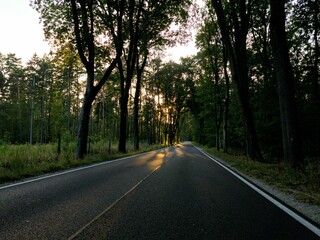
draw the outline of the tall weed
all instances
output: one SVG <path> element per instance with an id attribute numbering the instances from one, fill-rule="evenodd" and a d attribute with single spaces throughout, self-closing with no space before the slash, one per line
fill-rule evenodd
<path id="1" fill-rule="evenodd" d="M 141 150 L 133 153 L 133 144 L 128 143 L 128 153 L 126 154 L 119 153 L 117 150 L 117 144 L 110 144 L 106 142 L 101 141 L 90 143 L 89 154 L 83 159 L 77 159 L 75 154 L 76 144 L 74 141 L 64 145 L 60 154 L 57 154 L 57 144 L 35 145 L 26 144 L 24 145 L 13 145 L 2 143 L 0 145 L 0 183 L 8 181 L 16 180 L 27 177 L 34 176 L 45 173 L 89 164 L 99 162 L 106 161 L 134 154 L 140 152 L 149 151 L 163 147 L 162 145 L 141 145 Z"/>

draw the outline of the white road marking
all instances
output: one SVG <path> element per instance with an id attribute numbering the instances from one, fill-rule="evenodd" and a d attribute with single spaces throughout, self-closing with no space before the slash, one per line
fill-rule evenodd
<path id="1" fill-rule="evenodd" d="M 94 218 L 89 222 L 85 225 L 79 230 L 67 239 L 70 240 L 71 240 L 78 236 L 80 234 L 93 223 L 106 213 L 111 209 L 118 203 L 135 189 L 143 182 L 148 178 L 156 171 L 162 166 L 160 165 L 156 168 L 141 180 L 130 189 L 122 196 L 110 205 L 103 211 Z"/>
<path id="2" fill-rule="evenodd" d="M 0 187 L 0 191 L 1 190 L 18 186 L 26 184 L 43 180 L 59 176 L 88 169 L 100 166 L 109 164 L 120 161 L 127 160 L 127 159 L 147 154 L 151 152 L 144 152 L 146 153 L 142 153 L 134 155 L 121 158 L 109 161 L 107 161 L 90 165 L 88 166 L 80 167 L 73 169 L 64 171 L 59 173 L 51 174 L 24 181 L 19 182 L 7 185 Z M 160 150 L 154 150 L 156 151 L 160 151 L 164 149 L 158 149 Z"/>
<path id="3" fill-rule="evenodd" d="M 197 149 L 203 154 L 216 163 L 233 175 L 236 177 L 248 186 L 257 192 L 265 198 L 285 212 L 297 221 L 303 225 L 314 233 L 318 236 L 320 237 L 320 229 L 299 215 L 278 201 L 274 198 L 257 187 L 241 176 L 224 165 L 220 162 L 215 159 L 200 148 L 197 147 L 193 145 L 196 149 Z"/>

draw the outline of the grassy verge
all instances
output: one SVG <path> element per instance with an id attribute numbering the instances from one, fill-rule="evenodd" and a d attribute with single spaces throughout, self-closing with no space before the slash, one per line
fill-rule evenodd
<path id="1" fill-rule="evenodd" d="M 294 195 L 298 199 L 304 202 L 320 205 L 320 160 L 307 160 L 305 172 L 298 172 L 291 169 L 283 163 L 263 163 L 249 160 L 244 156 L 238 153 L 232 152 L 228 154 L 218 151 L 214 148 L 210 148 L 203 146 L 199 146 L 204 150 L 209 153 L 222 159 L 232 167 L 247 175 L 258 179 L 270 185 L 274 186 L 280 190 Z"/>
<path id="2" fill-rule="evenodd" d="M 109 146 L 105 143 L 95 143 L 90 146 L 90 154 L 83 159 L 75 159 L 75 142 L 64 149 L 58 157 L 57 152 L 57 146 L 53 144 L 43 145 L 0 145 L 0 183 L 8 182 L 52 172 L 90 164 L 105 161 L 111 160 L 157 149 L 164 147 L 163 145 L 141 145 L 140 151 L 132 151 L 133 147 L 129 144 L 127 154 L 118 153 L 116 145 L 111 146 L 109 153 Z"/>

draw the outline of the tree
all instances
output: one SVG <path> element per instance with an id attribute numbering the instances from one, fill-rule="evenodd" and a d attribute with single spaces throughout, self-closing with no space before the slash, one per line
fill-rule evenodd
<path id="1" fill-rule="evenodd" d="M 238 99 L 239 106 L 241 110 L 246 140 L 246 152 L 251 159 L 263 160 L 257 140 L 256 128 L 250 103 L 248 70 L 247 59 L 247 37 L 249 26 L 249 22 L 251 11 L 251 1 L 241 0 L 237 3 L 232 0 L 228 6 L 230 12 L 229 16 L 225 13 L 228 12 L 223 8 L 222 1 L 212 0 L 211 2 L 216 14 L 218 23 L 222 38 L 223 43 L 225 47 L 230 64 L 232 79 L 235 85 Z"/>
<path id="2" fill-rule="evenodd" d="M 175 40 L 177 33 L 170 31 L 170 27 L 173 23 L 177 24 L 186 20 L 187 14 L 187 8 L 189 1 L 176 0 L 172 1 L 167 0 L 155 1 L 135 1 L 131 0 L 128 4 L 128 8 L 125 12 L 127 16 L 126 28 L 127 32 L 125 34 L 124 41 L 123 56 L 118 63 L 118 67 L 120 74 L 121 85 L 120 90 L 121 95 L 120 100 L 120 107 L 121 111 L 120 116 L 120 128 L 119 151 L 126 152 L 127 123 L 128 107 L 129 93 L 134 75 L 137 74 L 136 92 L 134 110 L 135 115 L 134 118 L 134 135 L 135 149 L 138 149 L 138 128 L 138 107 L 140 92 L 141 79 L 150 49 L 162 46 Z M 170 34 L 165 35 L 165 32 L 169 32 Z"/>
<path id="3" fill-rule="evenodd" d="M 277 86 L 277 82 L 275 74 L 273 70 L 272 61 L 272 55 L 270 41 L 270 28 L 269 24 L 270 16 L 270 8 L 268 0 L 263 0 L 258 3 L 252 5 L 252 12 L 250 20 L 250 27 L 248 35 L 248 59 L 249 77 L 251 80 L 250 92 L 251 98 L 251 104 L 256 125 L 257 135 L 260 147 L 263 154 L 266 159 L 278 159 L 282 152 L 280 115 L 278 103 L 278 95 L 276 90 Z"/>
<path id="4" fill-rule="evenodd" d="M 147 58 L 148 56 L 147 52 L 144 54 L 138 53 L 137 57 L 137 61 L 136 65 L 137 65 L 136 69 L 137 75 L 137 79 L 135 92 L 134 101 L 134 150 L 139 150 L 139 104 L 141 88 L 142 76 L 145 66 L 147 62 Z M 140 60 L 140 56 L 142 56 L 142 60 Z"/>
<path id="5" fill-rule="evenodd" d="M 190 85 L 191 79 L 189 78 L 187 73 L 188 67 L 187 62 L 180 64 L 172 62 L 168 62 L 161 68 L 157 75 L 158 80 L 160 81 L 160 91 L 163 98 L 165 122 L 165 140 L 168 140 L 169 145 L 174 143 L 174 142 L 179 140 L 179 135 L 180 123 L 181 117 L 186 107 L 187 98 L 189 94 L 190 89 Z"/>
<path id="6" fill-rule="evenodd" d="M 80 1 L 80 8 L 78 8 L 75 0 L 71 0 L 72 12 L 74 27 L 74 31 L 76 38 L 78 53 L 87 73 L 87 84 L 82 109 L 80 115 L 80 124 L 78 136 L 77 155 L 81 159 L 87 152 L 87 146 L 89 126 L 89 121 L 92 103 L 100 90 L 109 77 L 119 61 L 122 51 L 122 39 L 121 35 L 122 27 L 122 21 L 124 5 L 124 0 L 117 3 L 114 10 L 117 12 L 117 29 L 116 31 L 119 37 L 115 40 L 116 54 L 100 80 L 96 85 L 94 84 L 95 80 L 95 49 L 94 28 L 95 24 L 94 19 L 94 14 L 93 10 L 94 4 L 93 0 L 89 1 Z M 82 21 L 80 24 L 80 16 Z"/>
<path id="7" fill-rule="evenodd" d="M 29 94 L 28 98 L 30 106 L 30 113 L 29 117 L 30 121 L 29 139 L 29 143 L 38 142 L 41 144 L 48 143 L 50 140 L 51 131 L 50 126 L 51 106 L 53 100 L 51 95 L 52 89 L 52 68 L 50 60 L 47 56 L 40 57 L 34 54 L 31 59 L 27 62 L 26 71 L 28 82 L 28 94 Z M 36 141 L 34 137 L 36 135 L 37 139 Z M 38 130 L 35 133 L 34 130 Z"/>
<path id="8" fill-rule="evenodd" d="M 170 30 L 170 26 L 173 24 L 178 24 L 185 25 L 187 18 L 188 5 L 191 1 L 183 1 L 179 0 L 171 1 L 149 1 L 146 6 L 142 5 L 140 6 L 144 8 L 141 15 L 141 20 L 138 26 L 139 36 L 137 51 L 136 72 L 137 76 L 136 89 L 134 103 L 134 149 L 139 150 L 139 123 L 138 119 L 140 90 L 142 82 L 142 77 L 147 61 L 149 54 L 153 50 L 158 49 L 166 44 L 175 42 L 179 39 L 180 35 L 183 35 L 185 31 L 179 31 L 179 33 Z M 170 34 L 165 34 L 166 31 Z"/>
<path id="9" fill-rule="evenodd" d="M 57 47 L 52 53 L 52 75 L 50 85 L 51 90 L 49 96 L 52 101 L 49 101 L 49 107 L 53 110 L 52 114 L 53 124 L 49 124 L 55 129 L 56 135 L 65 135 L 67 144 L 71 141 L 72 137 L 75 137 L 78 130 L 78 122 L 80 110 L 80 92 L 82 91 L 80 81 L 79 83 L 79 78 L 85 74 L 82 63 L 76 50 L 74 45 L 70 43 L 67 43 Z M 61 105 L 61 109 L 57 109 L 56 104 Z"/>
<path id="10" fill-rule="evenodd" d="M 277 77 L 278 84 L 279 100 L 281 123 L 282 129 L 283 151 L 284 159 L 294 168 L 301 168 L 303 164 L 303 159 L 301 149 L 301 141 L 300 137 L 295 98 L 294 81 L 291 63 L 290 63 L 288 46 L 286 37 L 285 24 L 285 0 L 270 0 L 271 12 L 270 24 L 271 32 L 271 40 L 273 55 L 274 65 Z"/>
<path id="11" fill-rule="evenodd" d="M 228 76 L 223 73 L 227 72 L 223 69 L 226 59 L 223 58 L 224 51 L 223 44 L 221 41 L 221 37 L 219 33 L 217 23 L 211 10 L 209 13 L 204 12 L 204 22 L 197 35 L 197 45 L 200 50 L 199 55 L 204 60 L 199 63 L 204 71 L 202 78 L 204 85 L 203 91 L 212 91 L 212 94 L 207 94 L 205 98 L 211 98 L 211 100 L 209 101 L 198 99 L 203 102 L 203 111 L 204 113 L 207 109 L 208 115 L 212 115 L 215 126 L 213 130 L 215 135 L 215 145 L 218 150 L 220 150 L 221 142 L 220 143 L 221 135 L 221 128 L 224 121 L 225 127 L 227 124 L 228 120 L 225 113 L 228 111 L 228 91 L 223 89 L 228 88 Z M 223 148 L 226 150 L 227 144 L 227 140 L 226 127 L 224 132 Z"/>
<path id="12" fill-rule="evenodd" d="M 320 53 L 319 46 L 320 36 L 319 32 L 320 18 L 320 10 L 319 12 L 320 5 L 319 1 L 313 0 L 298 0 L 291 3 L 291 7 L 286 10 L 290 12 L 287 19 L 288 31 L 287 38 L 289 39 L 291 52 L 290 57 L 292 59 L 292 63 L 295 75 L 297 75 L 303 84 L 297 93 L 298 94 L 308 94 L 313 102 L 317 104 L 320 110 L 320 94 L 319 71 L 319 65 Z"/>
<path id="13" fill-rule="evenodd" d="M 47 38 L 53 38 L 57 43 L 70 41 L 75 43 L 81 61 L 86 71 L 86 88 L 80 115 L 80 120 L 77 145 L 77 158 L 83 158 L 87 151 L 90 114 L 93 101 L 109 77 L 119 61 L 122 51 L 123 44 L 122 37 L 123 25 L 122 27 L 125 0 L 105 3 L 104 1 L 95 1 L 91 0 L 85 1 L 80 1 L 72 0 L 69 2 L 54 2 L 47 0 L 35 0 L 33 3 L 35 7 L 40 13 L 44 23 L 45 33 Z M 106 42 L 105 50 L 110 54 L 105 57 L 106 61 L 106 65 L 104 73 L 98 81 L 95 78 L 97 61 L 96 60 L 99 47 L 103 46 Z M 106 30 L 110 30 L 106 37 L 107 41 L 98 41 L 99 34 L 105 34 Z M 105 17 L 109 22 L 110 29 L 102 28 Z M 99 19 L 101 8 L 106 9 L 103 19 Z"/>

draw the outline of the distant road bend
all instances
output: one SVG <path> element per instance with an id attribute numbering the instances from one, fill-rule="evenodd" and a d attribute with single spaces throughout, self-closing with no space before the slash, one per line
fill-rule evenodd
<path id="1" fill-rule="evenodd" d="M 209 156 L 188 142 L 180 145 L 117 160 L 45 176 L 13 184 L 0 186 L 0 239 L 149 239 L 259 239 L 274 239 L 320 239 L 320 231 L 318 227 L 291 211 L 263 192 L 223 167 Z"/>

